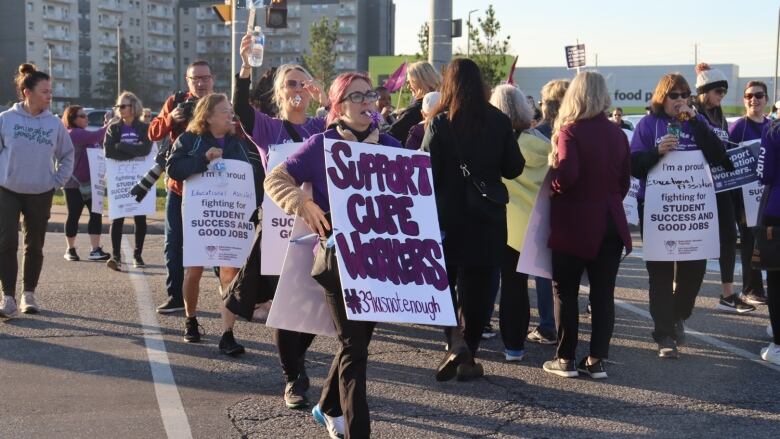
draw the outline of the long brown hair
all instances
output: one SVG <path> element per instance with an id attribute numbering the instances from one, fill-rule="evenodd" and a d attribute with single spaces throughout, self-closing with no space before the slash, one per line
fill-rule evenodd
<path id="1" fill-rule="evenodd" d="M 63 113 L 62 120 L 63 124 L 68 128 L 75 128 L 76 126 L 75 122 L 78 115 L 79 111 L 83 109 L 83 107 L 78 105 L 71 105 L 66 107 Z"/>
<path id="2" fill-rule="evenodd" d="M 480 69 L 472 60 L 465 58 L 458 58 L 451 61 L 445 71 L 441 89 L 441 99 L 433 114 L 437 114 L 448 111 L 447 117 L 456 132 L 465 133 L 474 128 L 478 130 L 487 112 L 489 103 L 485 90 L 485 86 Z"/>
<path id="3" fill-rule="evenodd" d="M 202 135 L 209 131 L 209 125 L 208 118 L 212 116 L 215 107 L 224 101 L 228 101 L 227 95 L 220 93 L 213 93 L 198 100 L 198 102 L 194 110 L 192 119 L 187 126 L 187 130 L 196 134 Z"/>
<path id="4" fill-rule="evenodd" d="M 685 78 L 679 73 L 668 73 L 660 79 L 653 93 L 650 104 L 652 113 L 656 115 L 660 115 L 664 113 L 663 104 L 664 106 L 664 101 L 669 92 L 676 89 L 689 93 L 691 92 L 690 86 Z"/>

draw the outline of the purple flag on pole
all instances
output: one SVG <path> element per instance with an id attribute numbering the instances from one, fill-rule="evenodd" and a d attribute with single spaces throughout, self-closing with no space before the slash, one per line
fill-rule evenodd
<path id="1" fill-rule="evenodd" d="M 383 84 L 385 88 L 387 88 L 390 93 L 394 93 L 402 88 L 405 82 L 406 78 L 406 74 L 407 62 L 404 62 Z"/>

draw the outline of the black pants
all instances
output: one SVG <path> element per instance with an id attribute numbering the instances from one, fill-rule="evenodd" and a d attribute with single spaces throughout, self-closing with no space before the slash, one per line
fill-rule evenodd
<path id="1" fill-rule="evenodd" d="M 274 338 L 279 354 L 280 362 L 286 382 L 295 381 L 303 370 L 305 358 L 305 354 L 315 337 L 313 334 L 303 333 L 281 329 L 274 330 Z"/>
<path id="2" fill-rule="evenodd" d="M 622 252 L 624 246 L 614 222 L 609 215 L 607 229 L 595 259 L 589 260 L 556 251 L 552 251 L 552 263 L 555 313 L 558 333 L 558 343 L 556 358 L 575 360 L 578 332 L 579 314 L 578 299 L 581 279 L 583 272 L 587 271 L 590 284 L 590 294 L 592 330 L 590 348 L 590 356 L 601 359 L 608 358 L 609 345 L 614 328 L 614 289 Z"/>
<path id="3" fill-rule="evenodd" d="M 742 197 L 741 188 L 735 197 L 735 211 L 739 228 L 740 241 L 741 245 L 740 252 L 740 256 L 742 268 L 742 293 L 745 294 L 751 293 L 764 296 L 765 292 L 761 271 L 753 269 L 751 265 L 752 252 L 754 247 L 754 237 L 751 228 L 747 227 L 746 222 L 746 214 L 744 208 L 744 201 Z"/>
<path id="4" fill-rule="evenodd" d="M 646 265 L 649 276 L 649 305 L 655 328 L 653 332 L 653 338 L 658 342 L 673 335 L 673 326 L 675 322 L 688 319 L 692 312 L 706 269 L 706 260 L 694 260 L 690 261 L 647 261 Z"/>
<path id="5" fill-rule="evenodd" d="M 112 245 L 112 255 L 118 259 L 121 259 L 121 243 L 124 221 L 124 217 L 113 220 L 110 230 Z M 144 241 L 147 231 L 146 215 L 141 215 L 139 216 L 134 216 L 135 232 L 135 253 L 140 255 L 142 253 Z"/>
<path id="6" fill-rule="evenodd" d="M 474 357 L 481 341 L 482 332 L 489 319 L 489 313 L 494 304 L 495 298 L 494 291 L 497 279 L 500 274 L 500 267 L 468 267 L 446 266 L 453 303 L 455 306 L 459 327 L 445 327 L 445 333 L 448 343 L 452 346 L 452 330 L 462 330 L 463 338 Z"/>
<path id="7" fill-rule="evenodd" d="M 43 262 L 43 249 L 47 226 L 50 215 L 54 190 L 39 194 L 20 194 L 0 187 L 0 283 L 4 295 L 15 296 L 15 292 L 18 273 L 18 263 L 17 254 L 19 242 L 19 230 L 20 214 L 23 218 L 22 225 L 22 233 L 24 241 L 23 280 L 23 290 L 33 292 L 37 286 Z"/>
<path id="8" fill-rule="evenodd" d="M 93 235 L 100 235 L 102 231 L 102 215 L 91 211 L 91 199 L 84 199 L 78 188 L 65 188 L 64 192 L 67 208 L 67 217 L 65 227 L 65 236 L 71 238 L 77 236 L 79 219 L 85 206 L 87 208 L 89 215 L 88 230 L 88 234 Z"/>
<path id="9" fill-rule="evenodd" d="M 721 279 L 721 283 L 733 283 L 734 279 L 734 272 L 736 257 L 736 226 L 735 203 L 735 194 L 742 194 L 735 190 L 728 191 L 717 193 L 716 197 L 719 226 L 720 248 L 720 255 L 719 260 Z"/>
<path id="10" fill-rule="evenodd" d="M 325 297 L 333 319 L 340 347 L 334 358 L 323 388 L 319 404 L 322 412 L 329 416 L 344 416 L 345 428 L 345 439 L 369 438 L 371 433 L 369 411 L 367 402 L 366 379 L 368 348 L 376 323 L 352 320 L 347 319 L 342 292 L 325 290 Z"/>
<path id="11" fill-rule="evenodd" d="M 770 319 L 770 323 L 773 331 L 773 341 L 776 345 L 780 345 L 780 271 L 767 271 L 767 288 L 768 310 Z M 780 217 L 764 216 L 764 224 L 772 226 L 780 226 Z"/>
<path id="12" fill-rule="evenodd" d="M 516 271 L 520 253 L 507 245 L 504 251 L 504 258 L 501 273 L 501 290 L 499 314 L 499 324 L 502 340 L 506 348 L 512 350 L 524 350 L 524 344 L 528 330 L 530 317 L 530 307 L 528 289 L 528 275 Z"/>

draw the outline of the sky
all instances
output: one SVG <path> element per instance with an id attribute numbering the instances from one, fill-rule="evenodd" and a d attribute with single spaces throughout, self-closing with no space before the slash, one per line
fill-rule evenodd
<path id="1" fill-rule="evenodd" d="M 771 0 L 608 0 L 453 0 L 453 19 L 462 18 L 465 36 L 468 10 L 480 9 L 472 15 L 472 24 L 476 26 L 476 17 L 483 17 L 488 6 L 492 4 L 501 25 L 501 34 L 510 36 L 510 54 L 519 56 L 518 66 L 565 66 L 564 47 L 578 40 L 586 45 L 588 66 L 595 66 L 595 54 L 598 54 L 598 65 L 694 64 L 696 44 L 698 48 L 698 61 L 712 64 L 733 63 L 739 65 L 739 76 L 774 76 L 779 1 Z M 430 0 L 396 0 L 395 54 L 412 54 L 420 51 L 416 33 L 429 17 Z M 453 39 L 453 48 L 465 52 L 466 37 Z"/>

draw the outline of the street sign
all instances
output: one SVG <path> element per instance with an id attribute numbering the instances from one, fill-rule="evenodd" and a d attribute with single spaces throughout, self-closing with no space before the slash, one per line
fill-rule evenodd
<path id="1" fill-rule="evenodd" d="M 586 59 L 585 44 L 578 44 L 576 45 L 565 46 L 565 50 L 567 65 L 567 69 L 574 69 L 586 66 Z"/>

